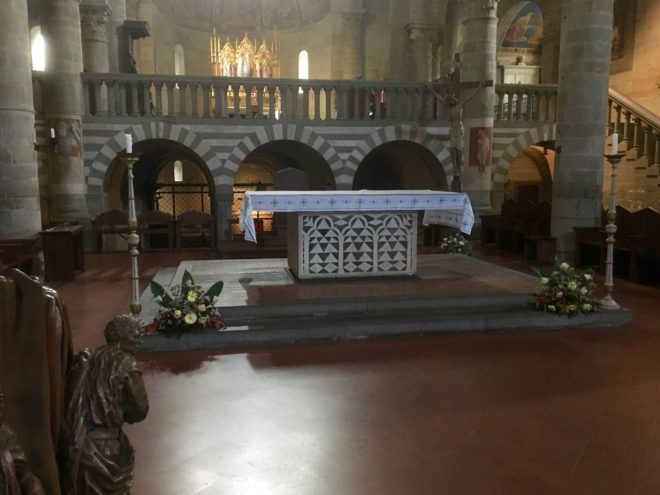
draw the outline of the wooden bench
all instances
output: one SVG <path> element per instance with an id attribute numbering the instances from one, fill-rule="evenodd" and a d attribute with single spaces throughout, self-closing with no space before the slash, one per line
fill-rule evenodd
<path id="1" fill-rule="evenodd" d="M 527 202 L 522 204 L 512 200 L 507 200 L 502 204 L 501 215 L 481 215 L 481 241 L 482 245 L 494 243 L 501 249 L 517 253 L 524 253 L 527 259 L 535 259 L 542 263 L 554 263 L 554 257 L 555 239 L 550 236 L 551 204 L 546 202 L 538 203 Z"/>
<path id="2" fill-rule="evenodd" d="M 214 248 L 216 243 L 215 240 L 215 218 L 210 214 L 196 210 L 190 210 L 179 215 L 176 222 L 176 235 L 177 247 L 180 251 L 183 247 L 189 248 Z M 184 246 L 184 239 L 189 239 L 190 244 Z"/>
<path id="3" fill-rule="evenodd" d="M 93 247 L 96 253 L 103 250 L 104 235 L 118 235 L 125 239 L 129 233 L 128 220 L 128 212 L 121 210 L 109 210 L 98 215 L 92 222 Z"/>
<path id="4" fill-rule="evenodd" d="M 138 228 L 141 240 L 141 246 L 143 250 L 150 249 L 158 249 L 162 248 L 157 245 L 158 237 L 162 237 L 166 239 L 166 244 L 165 249 L 176 250 L 176 223 L 175 219 L 171 214 L 157 210 L 150 210 L 140 213 L 137 218 Z"/>
<path id="5" fill-rule="evenodd" d="M 634 281 L 660 280 L 658 265 L 660 261 L 660 212 L 649 207 L 635 212 L 631 212 L 620 206 L 616 207 L 616 221 L 617 231 L 614 236 L 615 240 L 613 252 L 614 256 L 614 272 L 616 276 L 628 278 Z M 576 238 L 576 266 L 592 265 L 598 267 L 600 272 L 604 274 L 606 261 L 607 245 L 606 240 L 607 236 L 605 228 L 606 218 L 600 227 L 574 227 Z"/>
<path id="6" fill-rule="evenodd" d="M 38 237 L 33 238 L 11 239 L 0 239 L 0 274 L 11 268 L 17 268 L 30 275 L 36 275 L 37 271 Z"/>

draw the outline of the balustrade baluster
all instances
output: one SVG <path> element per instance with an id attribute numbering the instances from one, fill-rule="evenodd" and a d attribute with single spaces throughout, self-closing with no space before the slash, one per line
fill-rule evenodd
<path id="1" fill-rule="evenodd" d="M 310 111 L 309 99 L 310 91 L 310 86 L 302 86 L 302 116 L 301 116 L 303 120 L 311 120 Z"/>
<path id="2" fill-rule="evenodd" d="M 191 104 L 190 111 L 188 115 L 195 118 L 199 118 L 198 98 L 198 94 L 199 82 L 192 82 L 187 85 L 190 91 L 191 98 L 190 99 Z"/>
<path id="3" fill-rule="evenodd" d="M 117 114 L 116 106 L 117 98 L 117 81 L 112 81 L 108 83 L 108 116 L 116 116 Z"/>
<path id="4" fill-rule="evenodd" d="M 129 98 L 129 103 L 130 115 L 135 117 L 140 115 L 139 108 L 139 92 L 138 83 L 133 82 L 129 83 L 130 89 L 129 93 L 130 97 Z"/>
<path id="5" fill-rule="evenodd" d="M 154 114 L 153 108 L 153 104 L 151 94 L 151 87 L 152 81 L 145 81 L 142 85 L 143 92 L 144 110 L 143 115 L 147 116 Z"/>
<path id="6" fill-rule="evenodd" d="M 656 166 L 660 167 L 660 132 L 656 132 L 655 135 L 655 148 L 653 165 Z"/>
<path id="7" fill-rule="evenodd" d="M 630 147 L 630 132 L 631 116 L 630 112 L 624 110 L 623 113 L 624 117 L 623 138 L 624 143 L 626 148 L 625 147 L 626 152 Z"/>
<path id="8" fill-rule="evenodd" d="M 333 106 L 332 107 L 333 100 L 333 94 L 334 88 L 330 87 L 324 87 L 325 99 L 325 120 L 333 120 L 333 110 L 332 112 Z"/>
<path id="9" fill-rule="evenodd" d="M 120 83 L 119 90 L 119 108 L 118 112 L 120 116 L 127 116 L 127 102 L 128 82 L 123 82 L 125 83 Z"/>
<path id="10" fill-rule="evenodd" d="M 608 107 L 606 125 L 607 133 L 610 134 L 615 131 L 614 130 L 614 126 L 612 120 L 612 116 L 613 102 L 612 100 L 608 98 Z"/>
<path id="11" fill-rule="evenodd" d="M 203 110 L 203 118 L 207 119 L 211 117 L 211 83 L 207 82 L 202 85 Z"/>
<path id="12" fill-rule="evenodd" d="M 277 103 L 276 98 L 276 86 L 268 84 L 267 88 L 268 94 L 268 117 L 274 120 L 275 116 L 275 112 Z"/>
<path id="13" fill-rule="evenodd" d="M 162 89 L 163 83 L 162 81 L 154 81 L 154 90 L 155 106 L 155 110 L 157 115 L 163 115 L 163 93 Z"/>
<path id="14" fill-rule="evenodd" d="M 641 124 L 640 118 L 636 118 L 631 119 L 632 131 L 632 145 L 629 149 L 636 151 L 637 158 L 639 158 L 639 132 Z"/>
<path id="15" fill-rule="evenodd" d="M 266 114 L 265 115 L 264 97 L 264 93 L 266 89 L 265 87 L 258 87 L 257 90 L 257 96 L 258 118 L 263 118 Z"/>
<path id="16" fill-rule="evenodd" d="M 313 109 L 314 113 L 313 120 L 317 121 L 321 120 L 321 116 L 320 112 L 321 106 L 321 94 L 322 86 L 316 86 L 312 88 L 313 94 Z"/>
<path id="17" fill-rule="evenodd" d="M 167 104 L 168 102 L 167 109 L 167 115 L 172 116 L 176 115 L 175 112 L 175 83 L 171 82 L 166 82 L 167 95 L 168 97 Z"/>
<path id="18" fill-rule="evenodd" d="M 616 118 L 613 132 L 621 132 L 621 128 L 622 106 L 618 105 L 615 105 L 614 109 L 615 107 Z"/>

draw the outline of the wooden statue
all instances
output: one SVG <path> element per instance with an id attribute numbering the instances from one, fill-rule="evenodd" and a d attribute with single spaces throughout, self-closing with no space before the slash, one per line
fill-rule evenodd
<path id="1" fill-rule="evenodd" d="M 69 441 L 69 473 L 72 495 L 97 494 L 120 495 L 129 493 L 133 479 L 134 451 L 122 428 L 124 422 L 133 423 L 143 420 L 147 415 L 149 406 L 141 372 L 137 368 L 135 356 L 140 343 L 141 331 L 139 321 L 130 315 L 121 315 L 110 321 L 104 330 L 106 345 L 100 347 L 91 353 L 85 349 L 77 355 L 71 376 L 68 406 L 65 419 Z"/>
<path id="2" fill-rule="evenodd" d="M 16 431 L 4 422 L 4 395 L 0 390 L 0 494 L 5 495 L 46 495 L 38 478 L 29 470 L 27 460 L 24 452 L 18 442 Z"/>

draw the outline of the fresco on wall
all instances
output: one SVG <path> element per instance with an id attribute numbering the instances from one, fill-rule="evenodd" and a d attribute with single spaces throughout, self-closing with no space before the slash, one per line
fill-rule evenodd
<path id="1" fill-rule="evenodd" d="M 527 2 L 518 12 L 506 31 L 502 45 L 503 48 L 514 48 L 521 49 L 540 50 L 543 36 L 543 19 L 541 10 L 534 2 Z"/>
<path id="2" fill-rule="evenodd" d="M 615 73 L 632 69 L 632 64 L 635 34 L 636 6 L 636 0 L 615 0 L 614 4 L 611 55 L 611 73 Z"/>

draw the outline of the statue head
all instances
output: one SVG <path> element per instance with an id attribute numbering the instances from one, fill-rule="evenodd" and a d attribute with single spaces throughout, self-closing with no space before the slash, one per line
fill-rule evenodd
<path id="1" fill-rule="evenodd" d="M 120 349 L 128 353 L 135 354 L 141 342 L 141 331 L 140 322 L 131 315 L 126 314 L 114 317 L 106 326 L 104 332 L 105 339 L 108 344 L 118 344 Z"/>

